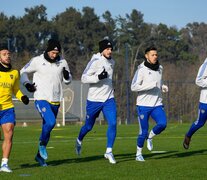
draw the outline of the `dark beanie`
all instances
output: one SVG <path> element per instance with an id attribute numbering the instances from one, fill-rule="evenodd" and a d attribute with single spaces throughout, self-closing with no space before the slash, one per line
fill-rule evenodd
<path id="1" fill-rule="evenodd" d="M 112 48 L 113 51 L 113 46 L 111 42 L 109 40 L 105 39 L 99 42 L 99 52 L 101 53 L 102 52 L 107 48 Z"/>
<path id="2" fill-rule="evenodd" d="M 47 52 L 55 50 L 61 52 L 61 46 L 59 42 L 59 41 L 53 39 L 49 39 L 51 40 L 48 40 L 47 48 L 46 48 L 45 52 Z"/>
<path id="3" fill-rule="evenodd" d="M 8 50 L 8 48 L 7 44 L 0 44 L 0 51 L 3 50 Z"/>

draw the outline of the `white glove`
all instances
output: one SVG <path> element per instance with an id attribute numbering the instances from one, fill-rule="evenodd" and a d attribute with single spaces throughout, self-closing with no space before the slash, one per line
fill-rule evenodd
<path id="1" fill-rule="evenodd" d="M 162 92 L 164 93 L 168 92 L 168 86 L 164 85 L 162 85 Z"/>

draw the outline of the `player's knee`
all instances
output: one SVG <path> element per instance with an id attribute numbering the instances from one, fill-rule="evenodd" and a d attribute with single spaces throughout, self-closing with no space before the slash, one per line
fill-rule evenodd
<path id="1" fill-rule="evenodd" d="M 167 127 L 167 125 L 163 123 L 164 124 L 158 124 L 159 129 L 162 131 Z"/>
<path id="2" fill-rule="evenodd" d="M 55 121 L 49 121 L 51 122 L 47 122 L 46 125 L 48 128 L 49 129 L 55 128 L 54 127 L 56 123 Z"/>
<path id="3" fill-rule="evenodd" d="M 88 132 L 92 130 L 93 126 L 92 125 L 88 125 L 86 126 L 85 127 L 86 131 Z"/>
<path id="4" fill-rule="evenodd" d="M 117 125 L 116 121 L 109 123 L 109 125 L 112 129 L 116 129 L 116 125 Z"/>

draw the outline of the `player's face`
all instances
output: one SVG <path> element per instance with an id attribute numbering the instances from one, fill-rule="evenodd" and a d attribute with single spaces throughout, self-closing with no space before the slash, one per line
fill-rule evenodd
<path id="1" fill-rule="evenodd" d="M 0 59 L 1 63 L 6 65 L 10 64 L 10 52 L 7 50 L 1 50 L 0 53 Z"/>
<path id="2" fill-rule="evenodd" d="M 112 48 L 109 47 L 109 48 L 104 49 L 102 53 L 102 55 L 106 57 L 108 59 L 110 59 L 112 54 Z"/>
<path id="3" fill-rule="evenodd" d="M 150 51 L 146 54 L 145 55 L 146 59 L 152 64 L 156 64 L 158 57 L 157 51 L 156 50 L 152 50 Z"/>
<path id="4" fill-rule="evenodd" d="M 59 51 L 53 50 L 51 51 L 49 51 L 48 54 L 49 58 L 53 60 L 57 60 L 56 59 L 59 54 Z"/>

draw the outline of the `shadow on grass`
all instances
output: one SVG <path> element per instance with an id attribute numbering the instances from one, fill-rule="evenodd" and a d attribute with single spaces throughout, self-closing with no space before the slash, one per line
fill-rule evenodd
<path id="1" fill-rule="evenodd" d="M 167 155 L 166 155 L 159 157 L 159 159 L 166 158 L 179 158 L 191 156 L 198 155 L 202 155 L 202 154 L 206 155 L 207 151 L 207 149 L 204 149 L 200 150 L 192 151 L 186 150 L 186 152 L 180 152 Z"/>
<path id="2" fill-rule="evenodd" d="M 79 163 L 81 163 L 93 161 L 99 160 L 104 158 L 104 156 L 102 155 L 98 156 L 100 155 L 96 156 L 84 157 L 80 157 L 82 156 L 76 158 L 64 159 L 49 161 L 49 160 L 45 162 L 49 165 L 47 166 L 57 166 L 63 164 Z M 38 163 L 37 162 L 34 164 L 21 164 L 20 167 L 21 168 L 27 168 L 40 167 Z M 19 168 L 15 168 L 18 169 L 19 169 Z"/>
<path id="3" fill-rule="evenodd" d="M 203 149 L 203 150 L 192 151 L 184 152 L 179 153 L 178 151 L 168 151 L 161 153 L 157 153 L 143 154 L 144 158 L 146 159 L 151 158 L 155 159 L 172 158 L 177 158 L 189 156 L 206 153 L 207 151 L 207 149 Z M 102 155 L 96 155 L 98 156 L 80 157 L 82 156 L 75 158 L 63 159 L 50 161 L 48 160 L 47 162 L 48 166 L 57 166 L 62 164 L 81 163 L 82 163 L 104 159 L 104 156 Z M 136 153 L 126 153 L 124 154 L 115 154 L 115 158 L 117 162 L 117 164 L 120 163 L 130 161 L 134 161 Z M 38 163 L 33 163 L 35 164 L 21 164 L 19 168 L 15 168 L 18 169 L 24 169 L 29 168 L 40 167 Z"/>
<path id="4" fill-rule="evenodd" d="M 64 159 L 49 161 L 49 160 L 45 162 L 49 165 L 47 166 L 56 166 L 64 164 L 79 163 L 87 163 L 91 161 L 95 161 L 99 160 L 104 159 L 104 156 L 102 155 L 95 155 L 97 156 L 81 157 L 82 156 L 75 158 Z M 120 163 L 124 162 L 129 161 L 135 160 L 135 153 L 129 153 L 125 154 L 115 154 L 115 159 L 117 160 L 117 164 Z M 40 167 L 38 163 L 33 163 L 35 164 L 21 164 L 19 168 L 15 168 L 18 169 L 24 169 L 29 168 Z M 149 154 L 148 156 L 150 156 Z"/>

